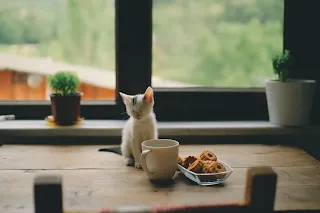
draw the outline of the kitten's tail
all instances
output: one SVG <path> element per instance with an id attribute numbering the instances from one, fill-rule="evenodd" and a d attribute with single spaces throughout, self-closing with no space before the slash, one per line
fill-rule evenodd
<path id="1" fill-rule="evenodd" d="M 111 152 L 119 155 L 123 155 L 122 154 L 120 146 L 116 146 L 118 147 L 103 148 L 99 149 L 100 152 Z"/>

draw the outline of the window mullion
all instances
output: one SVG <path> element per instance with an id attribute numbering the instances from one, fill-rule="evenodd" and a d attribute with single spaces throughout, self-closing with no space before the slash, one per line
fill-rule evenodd
<path id="1" fill-rule="evenodd" d="M 116 93 L 117 103 L 121 102 L 119 94 L 119 91 L 130 94 L 142 93 L 147 87 L 151 85 L 152 67 L 152 0 L 137 1 L 127 0 L 117 0 L 116 3 L 116 59 L 117 83 Z"/>

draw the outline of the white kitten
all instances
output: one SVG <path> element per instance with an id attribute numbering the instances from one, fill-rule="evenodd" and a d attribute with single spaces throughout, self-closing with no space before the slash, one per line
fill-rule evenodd
<path id="1" fill-rule="evenodd" d="M 146 140 L 153 139 L 157 139 L 158 137 L 157 124 L 156 117 L 153 111 L 154 101 L 154 97 L 152 88 L 148 87 L 144 94 L 130 95 L 125 94 L 120 92 L 124 103 L 126 105 L 126 109 L 127 113 L 130 117 L 127 121 L 122 131 L 122 138 L 121 149 L 124 160 L 126 165 L 130 165 L 134 164 L 136 168 L 141 168 L 140 159 L 141 154 L 142 150 L 141 147 L 141 143 Z"/>

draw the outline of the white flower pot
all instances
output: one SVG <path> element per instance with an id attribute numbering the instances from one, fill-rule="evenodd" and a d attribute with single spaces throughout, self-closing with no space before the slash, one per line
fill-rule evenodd
<path id="1" fill-rule="evenodd" d="M 270 123 L 277 125 L 286 126 L 301 126 L 308 125 L 310 120 L 310 113 L 312 106 L 314 94 L 315 93 L 316 83 L 314 80 L 289 80 L 286 82 L 281 82 L 277 80 L 268 79 L 266 82 L 266 93 Z"/>

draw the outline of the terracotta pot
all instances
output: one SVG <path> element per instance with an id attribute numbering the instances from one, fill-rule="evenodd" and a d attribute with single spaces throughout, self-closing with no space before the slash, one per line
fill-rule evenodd
<path id="1" fill-rule="evenodd" d="M 69 96 L 60 96 L 62 95 L 56 93 L 52 93 L 51 95 L 50 93 L 51 105 L 51 110 L 56 124 L 63 125 L 71 125 L 77 122 L 79 119 L 81 115 L 80 114 L 81 101 L 82 93 L 76 93 L 75 95 Z"/>

